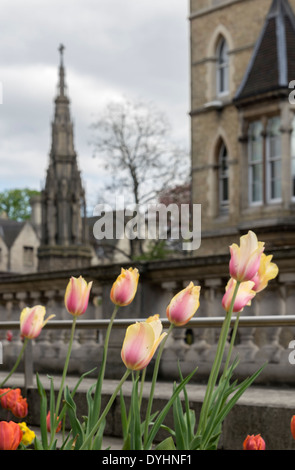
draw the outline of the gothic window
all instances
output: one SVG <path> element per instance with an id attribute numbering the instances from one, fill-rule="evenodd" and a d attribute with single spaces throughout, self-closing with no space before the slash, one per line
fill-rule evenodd
<path id="1" fill-rule="evenodd" d="M 229 90 L 229 63 L 228 48 L 227 43 L 224 38 L 221 38 L 218 43 L 216 51 L 217 61 L 216 79 L 217 91 L 217 95 L 227 94 Z"/>
<path id="2" fill-rule="evenodd" d="M 219 151 L 218 160 L 218 173 L 219 195 L 219 206 L 220 212 L 224 212 L 228 210 L 229 198 L 229 179 L 228 158 L 228 154 L 226 146 L 222 143 Z"/>
<path id="3" fill-rule="evenodd" d="M 249 201 L 251 205 L 256 205 L 280 201 L 281 197 L 281 145 L 280 122 L 280 118 L 276 116 L 269 119 L 265 128 L 261 121 L 253 121 L 249 126 L 248 140 L 249 188 Z"/>

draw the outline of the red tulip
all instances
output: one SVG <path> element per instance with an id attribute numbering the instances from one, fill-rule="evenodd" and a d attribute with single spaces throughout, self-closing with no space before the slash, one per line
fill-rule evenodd
<path id="1" fill-rule="evenodd" d="M 18 447 L 22 439 L 23 433 L 21 430 L 20 426 L 16 423 L 12 421 L 8 422 L 4 421 L 0 421 L 0 450 L 16 450 Z"/>
<path id="2" fill-rule="evenodd" d="M 52 431 L 51 430 L 51 423 L 50 412 L 49 410 L 46 418 L 46 427 L 48 432 Z M 59 432 L 61 429 L 62 422 L 60 420 L 59 422 L 55 432 Z"/>
<path id="3" fill-rule="evenodd" d="M 291 423 L 290 424 L 291 428 L 291 432 L 294 439 L 295 439 L 295 415 L 293 415 L 291 419 Z"/>
<path id="4" fill-rule="evenodd" d="M 265 442 L 261 436 L 260 434 L 256 435 L 248 435 L 245 440 L 243 444 L 243 449 L 246 450 L 265 450 Z"/>

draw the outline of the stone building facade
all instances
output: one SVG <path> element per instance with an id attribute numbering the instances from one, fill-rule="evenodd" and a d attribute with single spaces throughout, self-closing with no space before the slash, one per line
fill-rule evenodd
<path id="1" fill-rule="evenodd" d="M 289 82 L 295 79 L 295 61 L 294 57 L 295 35 L 295 0 L 190 0 L 191 57 L 191 113 L 192 157 L 192 198 L 194 203 L 202 204 L 202 243 L 198 253 L 204 255 L 222 252 L 232 239 L 251 229 L 266 240 L 269 248 L 294 246 L 295 200 L 294 184 L 295 176 L 295 121 L 294 117 L 295 107 L 289 101 Z"/>

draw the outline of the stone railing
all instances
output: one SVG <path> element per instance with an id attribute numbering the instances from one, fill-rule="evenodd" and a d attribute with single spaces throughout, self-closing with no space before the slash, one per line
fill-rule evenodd
<path id="1" fill-rule="evenodd" d="M 111 334 L 106 375 L 109 379 L 121 377 L 124 367 L 121 360 L 120 353 L 125 332 L 124 323 L 144 319 L 157 313 L 166 322 L 166 308 L 174 294 L 183 288 L 191 281 L 201 285 L 200 307 L 195 318 L 184 328 L 175 328 L 166 345 L 161 364 L 160 376 L 164 379 L 178 379 L 178 360 L 184 375 L 198 366 L 195 380 L 205 381 L 209 374 L 216 350 L 220 327 L 224 314 L 221 303 L 228 277 L 228 256 L 214 256 L 203 258 L 194 258 L 137 264 L 140 274 L 140 281 L 136 297 L 130 306 L 119 309 L 116 320 L 120 326 Z M 80 374 L 100 365 L 105 327 L 113 308 L 109 298 L 110 287 L 120 272 L 121 266 L 113 265 L 86 269 L 81 272 L 42 273 L 1 278 L 0 287 L 0 339 L 3 349 L 3 362 L 1 369 L 9 369 L 13 364 L 22 344 L 17 331 L 17 324 L 22 307 L 40 304 L 45 305 L 48 315 L 53 313 L 57 316 L 47 325 L 42 333 L 32 344 L 32 355 L 35 372 L 58 373 L 62 371 L 70 330 L 71 319 L 64 305 L 64 292 L 70 276 L 82 275 L 88 280 L 94 280 L 88 310 L 81 321 L 88 322 L 88 326 L 77 328 L 69 370 L 70 374 Z M 250 306 L 245 308 L 242 314 L 236 344 L 233 355 L 238 354 L 241 361 L 235 372 L 240 377 L 248 376 L 267 361 L 268 365 L 258 380 L 262 383 L 295 383 L 294 365 L 290 361 L 290 344 L 295 338 L 294 308 L 295 292 L 295 270 L 288 250 L 280 250 L 274 256 L 280 270 L 278 278 L 270 283 L 266 289 L 257 295 Z M 5 339 L 5 329 L 14 324 L 13 341 L 9 342 Z"/>

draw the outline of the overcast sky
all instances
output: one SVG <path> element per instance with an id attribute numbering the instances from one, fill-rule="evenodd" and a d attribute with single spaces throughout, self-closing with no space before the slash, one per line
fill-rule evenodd
<path id="1" fill-rule="evenodd" d="M 98 198 L 97 190 L 101 176 L 101 167 L 96 159 L 92 158 L 93 150 L 90 143 L 92 132 L 89 127 L 108 102 L 123 97 L 151 101 L 167 115 L 172 126 L 172 139 L 189 147 L 189 39 L 188 0 L 1 0 L 0 31 L 0 79 L 3 89 L 3 102 L 0 106 L 0 192 L 4 189 L 29 187 L 40 191 L 44 184 L 51 138 L 50 124 L 52 119 L 58 74 L 59 54 L 58 49 L 60 42 L 65 45 L 64 59 L 68 91 L 71 102 L 71 114 L 74 125 L 76 151 L 87 195 L 88 204 L 92 205 Z"/>

